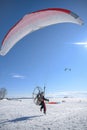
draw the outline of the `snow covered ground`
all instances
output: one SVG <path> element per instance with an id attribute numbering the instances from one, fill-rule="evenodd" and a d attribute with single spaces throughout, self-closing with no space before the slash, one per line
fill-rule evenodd
<path id="1" fill-rule="evenodd" d="M 34 104 L 32 99 L 11 100 L 1 100 L 0 103 L 0 130 L 87 130 L 87 99 L 85 98 L 58 98 L 54 99 L 50 99 L 50 101 L 56 101 L 60 103 L 56 104 L 46 104 L 47 108 L 47 114 L 45 115 L 39 110 L 40 106 L 37 106 Z"/>

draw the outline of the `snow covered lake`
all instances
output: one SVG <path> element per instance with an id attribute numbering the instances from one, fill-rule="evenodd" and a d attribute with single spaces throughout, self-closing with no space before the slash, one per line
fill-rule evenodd
<path id="1" fill-rule="evenodd" d="M 0 103 L 0 130 L 87 130 L 87 99 L 85 98 L 60 98 L 52 99 L 51 97 L 50 101 L 56 101 L 60 103 L 56 104 L 46 104 L 47 110 L 47 114 L 45 115 L 39 110 L 40 106 L 35 105 L 32 99 L 28 99 L 12 100 L 1 100 Z"/>

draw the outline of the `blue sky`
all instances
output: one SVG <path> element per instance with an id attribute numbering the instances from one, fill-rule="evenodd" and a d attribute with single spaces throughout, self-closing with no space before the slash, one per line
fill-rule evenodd
<path id="1" fill-rule="evenodd" d="M 61 91 L 87 91 L 87 72 L 86 74 L 87 68 L 87 48 L 85 45 L 87 42 L 87 19 L 86 15 L 87 11 L 87 1 L 85 0 L 71 0 L 73 1 L 67 0 L 60 0 L 62 1 L 56 0 L 0 0 L 0 42 L 1 44 L 4 37 L 10 28 L 26 14 L 29 13 L 46 8 L 65 8 L 71 10 L 77 14 L 82 18 L 84 22 L 84 26 L 75 25 L 77 24 L 66 23 L 54 25 L 41 29 L 30 34 L 25 37 L 16 44 L 10 51 L 6 56 L 0 56 L 0 88 L 5 87 L 6 88 L 8 92 L 8 96 L 12 97 L 19 96 L 31 96 L 34 88 L 37 86 L 41 86 L 43 88 L 44 85 L 46 85 L 46 93 L 53 93 Z M 71 71 L 64 71 L 65 68 L 71 68 Z"/>

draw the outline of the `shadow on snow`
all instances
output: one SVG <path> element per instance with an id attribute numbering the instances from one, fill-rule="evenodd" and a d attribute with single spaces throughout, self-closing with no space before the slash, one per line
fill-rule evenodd
<path id="1" fill-rule="evenodd" d="M 17 118 L 14 119 L 9 121 L 10 122 L 16 122 L 21 121 L 30 120 L 30 119 L 42 116 L 43 115 L 35 115 L 37 116 L 32 116 L 26 117 L 28 116 Z"/>
<path id="2" fill-rule="evenodd" d="M 0 124 L 4 124 L 9 122 L 13 122 L 14 123 L 27 120 L 31 120 L 31 119 L 43 116 L 44 115 L 36 115 L 34 116 L 26 116 L 18 118 L 16 118 L 14 119 L 1 122 L 0 123 Z"/>

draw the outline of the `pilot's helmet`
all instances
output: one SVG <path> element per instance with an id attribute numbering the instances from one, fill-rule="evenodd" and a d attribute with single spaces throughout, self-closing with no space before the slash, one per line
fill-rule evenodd
<path id="1" fill-rule="evenodd" d="M 41 95 L 44 96 L 44 92 L 41 92 Z"/>

